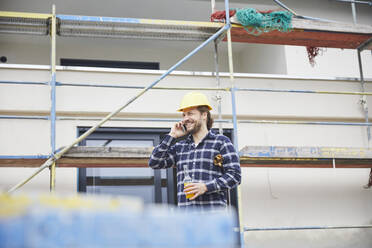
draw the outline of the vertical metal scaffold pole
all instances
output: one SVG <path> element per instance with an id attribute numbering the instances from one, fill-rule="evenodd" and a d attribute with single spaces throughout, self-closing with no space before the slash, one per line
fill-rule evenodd
<path id="1" fill-rule="evenodd" d="M 219 73 L 218 54 L 218 41 L 216 40 L 214 40 L 214 49 L 215 67 L 215 73 L 216 77 L 217 87 L 220 88 L 220 80 Z M 218 106 L 218 119 L 221 121 L 222 119 L 222 109 L 221 105 L 222 99 L 220 92 L 221 91 L 217 91 L 216 98 Z M 218 124 L 220 134 L 223 134 L 222 122 L 220 122 L 219 121 L 219 126 Z"/>
<path id="2" fill-rule="evenodd" d="M 356 24 L 357 24 L 356 9 L 356 7 L 355 2 L 352 2 L 351 5 L 352 11 L 353 23 Z"/>
<path id="3" fill-rule="evenodd" d="M 51 156 L 54 156 L 56 148 L 56 10 L 54 4 L 52 8 L 52 13 L 50 29 L 51 43 L 51 75 L 50 88 L 51 102 L 50 119 L 51 141 Z M 56 164 L 55 160 L 50 166 L 50 190 L 52 193 L 55 189 Z"/>
<path id="4" fill-rule="evenodd" d="M 361 55 L 361 49 L 358 48 L 357 50 L 359 69 L 360 75 L 361 91 L 364 92 L 365 92 L 365 84 L 363 70 Z M 365 122 L 367 123 L 369 122 L 368 113 L 367 96 L 365 95 L 361 97 L 360 100 L 361 105 L 364 112 L 365 118 Z M 368 142 L 367 147 L 369 147 L 369 144 L 371 139 L 370 126 L 367 126 L 367 138 Z"/>
<path id="5" fill-rule="evenodd" d="M 225 1 L 226 19 L 226 24 L 229 28 L 227 31 L 228 53 L 229 70 L 230 74 L 231 88 L 232 113 L 233 117 L 234 135 L 233 140 L 234 146 L 237 152 L 239 151 L 238 142 L 237 125 L 236 102 L 236 93 L 235 95 L 236 89 L 234 79 L 233 65 L 232 52 L 231 29 L 231 25 L 230 21 L 229 10 L 228 0 Z M 241 195 L 241 191 L 240 184 L 237 188 L 237 205 L 239 226 L 240 242 L 241 247 L 244 247 L 244 234 L 242 218 L 242 210 Z"/>

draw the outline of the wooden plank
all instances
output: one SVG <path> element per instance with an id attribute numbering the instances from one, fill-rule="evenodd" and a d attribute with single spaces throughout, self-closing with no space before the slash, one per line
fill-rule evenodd
<path id="1" fill-rule="evenodd" d="M 99 167 L 148 167 L 148 162 L 149 158 L 61 158 L 57 163 L 58 168 L 59 167 L 73 167 L 78 168 Z"/>
<path id="2" fill-rule="evenodd" d="M 247 146 L 239 152 L 242 167 L 270 167 L 293 168 L 329 168 L 333 167 L 333 158 L 335 158 L 336 168 L 372 168 L 372 149 L 359 148 L 321 147 L 284 147 L 262 146 Z M 153 148 L 103 147 L 74 147 L 57 162 L 57 167 L 75 167 L 79 168 L 92 167 L 148 167 L 148 161 Z M 8 159 L 0 159 L 0 167 L 39 167 L 47 160 L 43 159 Z"/>
<path id="3" fill-rule="evenodd" d="M 361 50 L 359 51 L 368 50 L 372 50 L 372 37 L 366 41 L 357 48 Z"/>
<path id="4" fill-rule="evenodd" d="M 148 168 L 148 158 L 104 158 L 62 158 L 57 162 L 57 166 L 61 168 L 102 168 L 106 167 L 111 168 Z M 306 159 L 300 160 L 268 159 L 264 160 L 259 158 L 251 158 L 248 160 L 241 158 L 241 167 L 266 167 L 289 168 L 333 168 L 333 160 L 324 160 Z M 31 167 L 36 168 L 41 166 L 46 160 L 34 159 L 28 159 L 24 160 L 18 159 L 12 159 L 5 161 L 4 159 L 0 159 L 0 167 L 16 168 L 17 167 Z M 343 160 L 339 159 L 335 159 L 336 168 L 372 168 L 372 160 L 358 159 Z"/>
<path id="5" fill-rule="evenodd" d="M 47 159 L 0 159 L 0 167 L 38 167 L 43 164 L 46 160 Z"/>
<path id="6" fill-rule="evenodd" d="M 296 30 L 301 30 L 322 31 L 333 32 L 350 33 L 363 34 L 367 34 L 372 35 L 372 25 L 359 24 L 340 22 L 329 22 L 317 20 L 312 20 L 304 19 L 293 17 L 292 20 L 292 28 Z M 230 18 L 233 27 L 242 27 L 236 16 Z"/>
<path id="7" fill-rule="evenodd" d="M 308 20 L 293 18 L 292 23 L 293 31 L 289 32 L 285 32 L 273 31 L 261 34 L 257 36 L 249 34 L 240 24 L 233 24 L 231 29 L 232 41 L 237 42 L 241 42 L 267 44 L 290 45 L 320 47 L 327 47 L 351 49 L 355 49 L 372 37 L 372 26 L 358 24 L 356 25 L 347 23 L 335 22 L 324 22 L 312 20 Z M 234 16 L 231 21 L 234 23 L 239 23 Z M 369 45 L 366 49 L 372 49 Z"/>
<path id="8" fill-rule="evenodd" d="M 299 30 L 294 30 L 290 32 L 286 33 L 281 32 L 277 31 L 273 31 L 256 36 L 249 34 L 244 28 L 240 27 L 231 29 L 232 39 L 233 42 L 242 42 L 253 43 L 266 44 L 289 45 L 303 46 L 322 47 L 340 48 L 347 49 L 356 49 L 367 40 L 372 37 L 372 35 L 368 34 L 342 33 L 321 31 Z"/>
<path id="9" fill-rule="evenodd" d="M 359 24 L 350 23 L 338 22 L 328 22 L 313 20 L 294 18 L 296 17 L 292 18 L 292 28 L 297 29 L 310 30 L 335 32 L 350 33 L 368 34 L 372 34 L 372 27 L 371 25 Z"/>
<path id="10" fill-rule="evenodd" d="M 128 147 L 93 147 L 79 146 L 77 147 L 72 147 L 67 153 L 62 156 L 65 158 L 149 158 L 152 152 L 153 147 L 146 148 Z"/>
<path id="11" fill-rule="evenodd" d="M 315 164 L 311 163 L 305 164 L 283 164 L 271 163 L 267 163 L 265 164 L 241 164 L 242 169 L 243 168 L 256 167 L 266 168 L 264 167 L 273 168 L 333 168 L 333 164 L 331 163 Z M 338 164 L 336 160 L 335 168 L 372 168 L 372 164 L 368 165 L 369 164 L 357 164 L 359 163 L 353 164 Z"/>
<path id="12" fill-rule="evenodd" d="M 372 168 L 372 159 L 325 159 L 303 158 L 254 158 L 240 157 L 241 167 L 267 167 L 290 168 L 334 168 L 332 167 L 339 168 Z"/>
<path id="13" fill-rule="evenodd" d="M 295 147 L 273 146 L 247 146 L 240 150 L 240 156 L 244 157 L 263 158 L 339 158 L 362 159 L 372 159 L 372 149 L 363 148 L 343 147 Z"/>

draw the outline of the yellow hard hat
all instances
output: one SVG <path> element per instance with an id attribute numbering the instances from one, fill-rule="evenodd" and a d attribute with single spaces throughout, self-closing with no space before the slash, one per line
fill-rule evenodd
<path id="1" fill-rule="evenodd" d="M 180 107 L 177 111 L 181 112 L 186 109 L 188 108 L 200 106 L 207 106 L 209 110 L 212 110 L 212 108 L 206 96 L 203 94 L 199 92 L 190 92 L 184 96 L 181 102 Z"/>

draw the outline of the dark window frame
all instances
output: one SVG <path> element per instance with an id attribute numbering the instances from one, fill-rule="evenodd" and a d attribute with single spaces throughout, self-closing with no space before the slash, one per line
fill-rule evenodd
<path id="1" fill-rule="evenodd" d="M 155 146 L 160 143 L 162 137 L 171 130 L 168 128 L 112 128 L 103 127 L 98 129 L 79 144 L 79 146 L 86 146 L 86 140 L 93 139 L 113 139 L 118 140 L 122 139 L 129 140 L 127 139 L 140 140 L 138 139 L 147 140 L 153 140 Z M 123 185 L 154 185 L 155 195 L 155 203 L 162 203 L 162 188 L 167 187 L 167 204 L 177 204 L 177 200 L 174 183 L 176 179 L 175 174 L 175 168 L 171 168 L 166 170 L 166 179 L 161 179 L 161 170 L 154 170 L 154 178 L 143 178 L 137 179 L 137 184 L 132 180 L 124 179 L 111 179 L 110 182 L 113 183 Z M 78 192 L 86 192 L 86 188 L 89 183 L 90 178 L 86 174 L 86 168 L 79 168 L 78 173 Z M 78 127 L 77 133 L 78 137 L 91 128 L 89 127 Z M 95 178 L 95 183 L 98 183 L 103 186 L 109 182 L 107 179 L 103 179 Z"/>
<path id="2" fill-rule="evenodd" d="M 95 67 L 112 68 L 133 69 L 138 69 L 159 70 L 160 68 L 160 63 L 158 62 L 153 62 L 131 61 L 124 61 L 108 60 L 86 59 L 79 59 L 61 58 L 60 61 L 60 65 L 63 66 L 74 66 Z"/>

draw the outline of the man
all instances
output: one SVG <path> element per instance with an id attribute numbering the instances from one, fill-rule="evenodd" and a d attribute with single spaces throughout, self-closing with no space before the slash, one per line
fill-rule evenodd
<path id="1" fill-rule="evenodd" d="M 172 127 L 170 132 L 159 145 L 155 147 L 149 161 L 149 166 L 154 169 L 165 168 L 176 166 L 177 170 L 177 192 L 178 205 L 180 208 L 195 209 L 215 209 L 227 206 L 227 190 L 237 186 L 241 181 L 241 173 L 239 157 L 230 140 L 226 136 L 214 133 L 210 130 L 212 126 L 213 122 L 210 112 L 212 109 L 205 95 L 197 92 L 192 92 L 185 95 L 181 103 L 181 107 L 177 110 L 183 113 L 183 119 Z M 187 135 L 187 138 L 175 144 L 175 139 Z M 191 181 L 185 188 L 184 184 L 187 180 Z"/>

